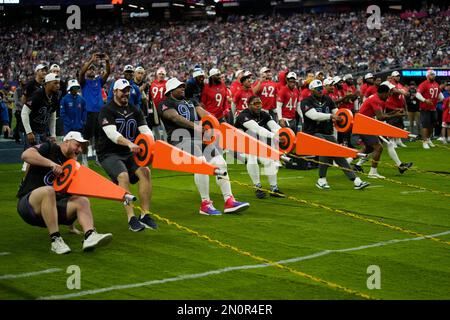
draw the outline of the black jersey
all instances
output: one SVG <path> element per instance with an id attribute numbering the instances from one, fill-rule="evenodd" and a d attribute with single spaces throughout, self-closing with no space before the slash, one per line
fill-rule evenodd
<path id="1" fill-rule="evenodd" d="M 31 129 L 35 133 L 42 134 L 46 133 L 49 127 L 49 120 L 52 113 L 57 111 L 59 107 L 58 97 L 57 94 L 54 94 L 50 97 L 47 96 L 44 87 L 36 91 L 33 95 L 31 99 L 27 103 L 28 108 L 32 110 L 29 115 L 29 121 Z"/>
<path id="2" fill-rule="evenodd" d="M 244 131 L 248 130 L 243 125 L 245 122 L 253 120 L 258 123 L 258 125 L 270 131 L 271 130 L 268 126 L 267 123 L 271 120 L 273 120 L 271 116 L 266 112 L 262 111 L 258 114 L 254 113 L 249 109 L 244 109 L 235 120 L 235 127 Z"/>
<path id="3" fill-rule="evenodd" d="M 303 129 L 304 133 L 312 134 L 319 133 L 329 135 L 333 135 L 333 124 L 331 120 L 323 121 L 316 121 L 309 118 L 306 113 L 313 108 L 318 112 L 328 114 L 332 114 L 332 110 L 336 108 L 336 106 L 332 99 L 328 96 L 324 95 L 321 100 L 317 99 L 312 95 L 301 101 L 301 108 L 303 115 L 304 120 Z"/>
<path id="4" fill-rule="evenodd" d="M 163 121 L 168 137 L 170 143 L 172 134 L 175 130 L 181 127 L 169 119 L 164 117 L 164 112 L 170 109 L 174 109 L 178 114 L 187 120 L 192 122 L 196 122 L 200 120 L 196 110 L 196 104 L 195 100 L 177 100 L 171 97 L 169 97 L 159 103 L 158 110 L 159 114 L 160 112 L 160 117 Z M 194 137 L 194 130 L 185 128 L 190 132 L 192 140 Z"/>
<path id="5" fill-rule="evenodd" d="M 39 83 L 34 79 L 26 83 L 25 88 L 24 86 L 23 94 L 26 98 L 26 102 L 30 101 L 31 98 L 36 91 L 44 87 L 43 86 L 43 85 Z"/>
<path id="6" fill-rule="evenodd" d="M 113 98 L 111 102 L 101 109 L 98 118 L 98 124 L 100 129 L 97 132 L 96 152 L 101 162 L 106 154 L 131 154 L 129 147 L 120 145 L 115 143 L 108 138 L 102 127 L 110 125 L 115 125 L 118 132 L 125 138 L 133 142 L 139 134 L 139 126 L 147 125 L 142 111 L 136 107 L 129 105 L 122 107 L 116 104 Z"/>
<path id="7" fill-rule="evenodd" d="M 29 169 L 20 186 L 17 195 L 18 198 L 20 198 L 32 191 L 40 187 L 45 186 L 52 186 L 55 176 L 51 168 L 42 166 L 30 165 Z M 61 165 L 68 160 L 61 151 L 60 146 L 54 143 L 46 142 L 38 146 L 34 146 L 43 157 L 47 158 L 60 165 Z"/>

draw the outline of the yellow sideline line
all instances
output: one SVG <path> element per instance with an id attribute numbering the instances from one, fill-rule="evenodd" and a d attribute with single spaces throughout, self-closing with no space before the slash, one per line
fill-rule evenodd
<path id="1" fill-rule="evenodd" d="M 236 247 L 211 238 L 207 235 L 203 234 L 163 217 L 153 212 L 145 212 L 141 207 L 134 205 L 130 205 L 133 207 L 138 209 L 143 213 L 148 213 L 150 214 L 159 220 L 165 222 L 166 224 L 175 226 L 178 229 L 186 232 L 199 238 L 224 248 L 229 249 L 237 253 L 251 258 L 257 261 L 262 262 L 280 269 L 288 271 L 294 274 L 308 279 L 315 282 L 323 284 L 335 290 L 339 290 L 350 294 L 358 296 L 362 298 L 371 300 L 375 300 L 375 298 L 363 293 L 329 281 L 308 274 L 281 264 L 259 256 L 253 254 L 247 251 L 242 250 Z"/>

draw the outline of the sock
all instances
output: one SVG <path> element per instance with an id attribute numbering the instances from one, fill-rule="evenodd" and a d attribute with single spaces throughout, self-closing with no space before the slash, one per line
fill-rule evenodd
<path id="1" fill-rule="evenodd" d="M 200 194 L 202 201 L 207 200 L 209 201 L 210 200 L 209 195 L 209 177 L 208 175 L 200 174 L 194 174 L 194 177 L 195 183 Z"/>
<path id="2" fill-rule="evenodd" d="M 257 162 L 250 161 L 250 159 L 253 159 L 249 157 L 247 164 L 247 170 L 252 181 L 255 185 L 260 183 L 260 177 L 259 166 L 257 163 Z"/>
<path id="3" fill-rule="evenodd" d="M 397 166 L 400 166 L 401 164 L 401 162 L 395 150 L 394 145 L 390 142 L 385 145 L 387 145 L 388 153 L 391 159 L 395 162 Z"/>
<path id="4" fill-rule="evenodd" d="M 219 177 L 216 176 L 216 182 L 219 187 L 220 188 L 223 195 L 223 196 L 225 202 L 231 195 L 232 197 L 231 186 L 230 181 L 227 179 L 223 179 Z M 227 167 L 227 165 L 225 159 L 220 155 L 218 155 L 211 159 L 210 163 L 226 171 Z"/>
<path id="5" fill-rule="evenodd" d="M 356 165 L 361 166 L 366 162 L 369 160 L 366 158 L 361 158 L 357 161 Z"/>
<path id="6" fill-rule="evenodd" d="M 353 181 L 356 186 L 361 184 L 362 182 L 362 180 L 358 177 L 356 177 Z"/>
<path id="7" fill-rule="evenodd" d="M 91 229 L 89 230 L 85 233 L 84 237 L 85 241 L 94 231 L 95 233 L 95 229 Z"/>
<path id="8" fill-rule="evenodd" d="M 54 242 L 56 238 L 62 237 L 61 236 L 59 231 L 51 234 L 50 233 L 51 242 Z"/>
<path id="9" fill-rule="evenodd" d="M 377 168 L 371 167 L 369 174 L 377 174 Z"/>

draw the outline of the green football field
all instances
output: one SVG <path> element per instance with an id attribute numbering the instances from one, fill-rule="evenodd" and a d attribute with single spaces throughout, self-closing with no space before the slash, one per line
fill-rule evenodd
<path id="1" fill-rule="evenodd" d="M 22 176 L 21 164 L 0 165 L 1 220 L 0 225 L 0 299 L 266 299 L 450 299 L 450 148 L 440 145 L 430 150 L 423 150 L 419 141 L 397 150 L 402 161 L 414 161 L 414 167 L 401 176 L 385 152 L 378 171 L 393 181 L 367 179 L 372 185 L 363 191 L 356 190 L 339 169 L 329 168 L 328 180 L 332 190 L 316 189 L 317 170 L 289 170 L 282 168 L 279 173 L 279 187 L 290 197 L 286 199 L 255 199 L 254 190 L 243 184 L 251 184 L 244 165 L 229 165 L 233 191 L 238 200 L 251 202 L 250 209 L 238 215 L 206 216 L 198 215 L 199 197 L 191 174 L 152 170 L 153 186 L 152 210 L 158 223 L 158 229 L 135 233 L 129 231 L 121 202 L 91 199 L 97 231 L 113 233 L 114 239 L 109 245 L 89 253 L 82 253 L 80 236 L 69 234 L 66 227 L 61 226 L 61 234 L 73 252 L 62 257 L 51 252 L 47 230 L 26 225 L 17 214 L 15 194 Z M 223 198 L 211 177 L 211 197 L 218 209 L 223 210 Z M 73 288 L 73 273 L 67 273 L 69 266 L 79 266 L 81 289 Z M 91 168 L 105 173 L 91 162 Z M 267 179 L 262 177 L 263 185 L 267 186 Z"/>

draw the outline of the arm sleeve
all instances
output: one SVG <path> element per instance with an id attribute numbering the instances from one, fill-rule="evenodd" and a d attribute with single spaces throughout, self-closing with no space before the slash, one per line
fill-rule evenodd
<path id="1" fill-rule="evenodd" d="M 417 91 L 416 96 L 416 97 L 419 101 L 424 102 L 426 100 L 419 91 L 418 93 Z"/>
<path id="2" fill-rule="evenodd" d="M 444 96 L 442 92 L 441 91 L 438 97 L 438 100 L 441 101 L 445 100 L 444 99 Z"/>
<path id="3" fill-rule="evenodd" d="M 103 130 L 109 139 L 113 142 L 117 144 L 120 137 L 122 137 L 122 136 L 117 130 L 116 126 L 114 125 L 107 125 L 102 127 Z"/>
<path id="4" fill-rule="evenodd" d="M 274 120 L 270 120 L 267 124 L 267 125 L 273 133 L 279 132 L 277 131 L 282 127 L 278 125 Z"/>
<path id="5" fill-rule="evenodd" d="M 138 127 L 139 132 L 143 134 L 147 134 L 153 137 L 153 134 L 151 130 L 148 126 L 149 125 L 143 125 Z"/>
<path id="6" fill-rule="evenodd" d="M 52 137 L 56 137 L 56 111 L 52 113 L 49 119 L 49 126 L 50 136 Z"/>
<path id="7" fill-rule="evenodd" d="M 259 136 L 269 138 L 273 138 L 275 134 L 266 129 L 258 125 L 256 121 L 252 120 L 250 120 L 245 122 L 244 121 L 243 126 L 246 128 L 258 134 Z"/>
<path id="8" fill-rule="evenodd" d="M 315 121 L 325 121 L 330 120 L 332 115 L 331 114 L 318 112 L 313 108 L 310 108 L 305 114 L 307 117 Z"/>
<path id="9" fill-rule="evenodd" d="M 31 113 L 31 109 L 25 104 L 22 109 L 21 114 L 22 121 L 26 135 L 32 132 L 31 125 L 30 127 L 29 114 Z"/>
<path id="10" fill-rule="evenodd" d="M 281 120 L 282 118 L 282 109 L 283 103 L 279 101 L 277 101 L 276 106 L 276 111 L 278 119 Z"/>

